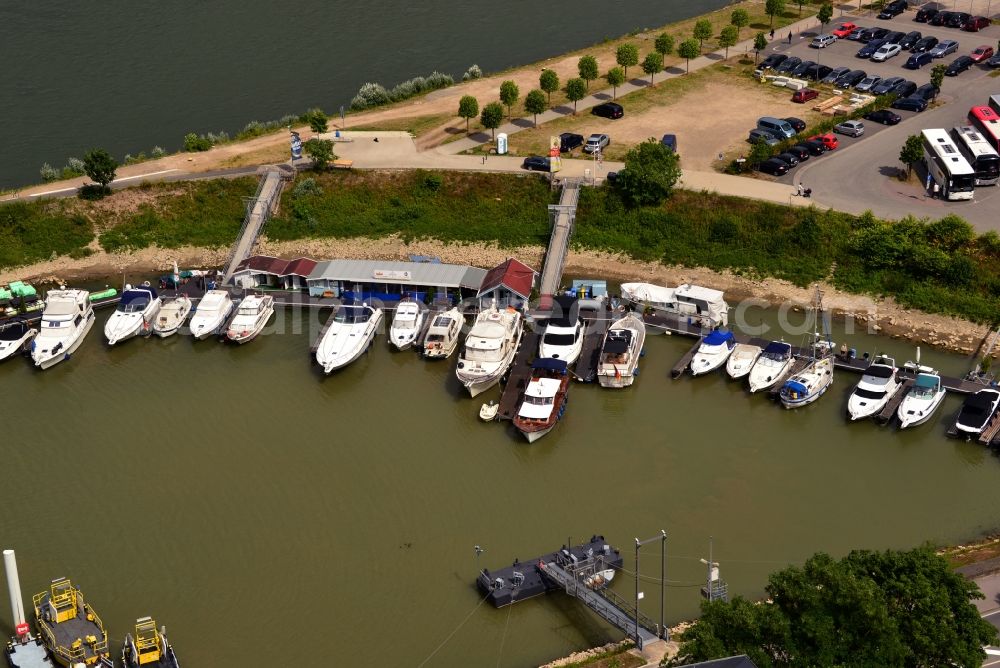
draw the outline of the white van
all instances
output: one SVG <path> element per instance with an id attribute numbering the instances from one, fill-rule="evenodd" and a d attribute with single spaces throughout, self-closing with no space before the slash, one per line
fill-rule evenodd
<path id="1" fill-rule="evenodd" d="M 786 138 L 790 138 L 794 137 L 796 133 L 793 127 L 787 121 L 773 117 L 762 117 L 758 119 L 757 127 L 768 131 L 777 136 L 783 136 Z"/>

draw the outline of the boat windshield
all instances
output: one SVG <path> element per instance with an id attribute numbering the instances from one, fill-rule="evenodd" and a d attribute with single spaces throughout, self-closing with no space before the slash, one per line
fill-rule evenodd
<path id="1" fill-rule="evenodd" d="M 407 318 L 405 317 L 402 319 L 397 318 L 394 324 L 394 329 L 401 330 L 410 330 L 415 329 L 416 320 L 412 318 Z"/>
<path id="2" fill-rule="evenodd" d="M 854 393 L 857 397 L 874 400 L 878 400 L 884 398 L 887 393 L 884 391 L 874 391 L 861 388 L 857 388 Z"/>
<path id="3" fill-rule="evenodd" d="M 543 342 L 545 345 L 558 346 L 572 346 L 576 337 L 572 334 L 566 334 L 546 333 L 543 338 Z"/>
<path id="4" fill-rule="evenodd" d="M 426 339 L 427 342 L 439 342 L 444 341 L 444 336 L 440 334 L 429 334 Z"/>
<path id="5" fill-rule="evenodd" d="M 502 356 L 502 351 L 498 348 L 483 349 L 472 347 L 466 347 L 462 358 L 468 361 L 490 362 L 499 361 Z"/>
<path id="6" fill-rule="evenodd" d="M 919 385 L 915 385 L 911 391 L 911 395 L 916 398 L 927 399 L 932 398 L 935 394 L 935 388 L 929 387 L 923 387 Z"/>
<path id="7" fill-rule="evenodd" d="M 524 404 L 539 405 L 549 405 L 553 404 L 553 397 L 542 397 L 524 396 Z"/>
<path id="8" fill-rule="evenodd" d="M 249 316 L 257 316 L 260 310 L 255 306 L 247 306 L 245 307 L 241 306 L 238 310 L 238 315 Z"/>
<path id="9" fill-rule="evenodd" d="M 21 339 L 26 334 L 28 329 L 26 325 L 22 324 L 15 324 L 4 328 L 0 329 L 0 341 L 16 341 Z"/>
<path id="10" fill-rule="evenodd" d="M 367 322 L 370 318 L 370 312 L 367 308 L 359 307 L 341 306 L 337 311 L 334 318 L 334 322 L 344 324 L 357 324 Z"/>

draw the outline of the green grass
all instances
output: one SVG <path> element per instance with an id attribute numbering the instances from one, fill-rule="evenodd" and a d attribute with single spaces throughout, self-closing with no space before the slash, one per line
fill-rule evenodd
<path id="1" fill-rule="evenodd" d="M 10 267 L 47 260 L 54 256 L 84 253 L 86 246 L 94 239 L 94 225 L 88 217 L 71 212 L 70 203 L 65 201 L 24 201 L 0 205 L 0 267 Z"/>
<path id="2" fill-rule="evenodd" d="M 419 136 L 457 118 L 454 114 L 433 114 L 429 115 L 393 119 L 367 124 L 361 123 L 356 127 L 350 126 L 348 130 L 361 131 L 406 131 L 414 135 Z"/>

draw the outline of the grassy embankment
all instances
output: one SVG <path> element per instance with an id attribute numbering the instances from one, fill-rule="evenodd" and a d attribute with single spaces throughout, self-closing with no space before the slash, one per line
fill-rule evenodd
<path id="1" fill-rule="evenodd" d="M 970 226 L 953 215 L 931 223 L 910 219 L 888 224 L 871 216 L 819 211 L 681 190 L 663 207 L 628 209 L 612 190 L 587 188 L 582 191 L 575 246 L 623 253 L 636 259 L 781 278 L 802 285 L 826 278 L 845 291 L 892 296 L 905 307 L 959 316 L 991 324 L 1000 312 L 1000 237 L 994 231 L 977 237 Z M 554 197 L 543 180 L 530 177 L 469 174 L 332 172 L 315 176 L 314 187 L 302 186 L 304 179 L 284 193 L 280 214 L 269 223 L 265 233 L 275 241 L 315 237 L 378 238 L 399 232 L 406 239 L 433 238 L 446 242 L 483 242 L 514 246 L 546 243 L 549 233 L 546 206 Z M 9 266 L 47 259 L 54 248 L 60 254 L 84 254 L 95 232 L 103 249 L 112 251 L 156 245 L 167 248 L 189 245 L 215 247 L 230 245 L 238 231 L 243 213 L 242 196 L 251 195 L 256 183 L 251 178 L 148 186 L 138 189 L 146 201 L 133 211 L 118 214 L 110 203 L 36 202 L 0 207 L 0 264 Z M 129 197 L 129 190 L 108 198 Z"/>

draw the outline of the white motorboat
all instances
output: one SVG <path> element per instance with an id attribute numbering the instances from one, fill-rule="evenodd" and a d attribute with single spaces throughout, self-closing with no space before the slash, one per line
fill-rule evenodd
<path id="1" fill-rule="evenodd" d="M 983 389 L 968 397 L 960 410 L 955 426 L 959 433 L 967 438 L 978 436 L 989 422 L 995 412 L 1000 401 L 1000 391 L 993 389 Z"/>
<path id="2" fill-rule="evenodd" d="M 705 336 L 690 363 L 691 374 L 696 376 L 708 373 L 721 367 L 727 360 L 732 353 L 736 345 L 735 338 L 731 331 L 716 330 Z"/>
<path id="3" fill-rule="evenodd" d="M 539 357 L 563 360 L 569 365 L 574 364 L 578 359 L 582 351 L 584 335 L 584 325 L 578 317 L 570 318 L 551 318 L 547 323 L 539 344 Z"/>
<path id="4" fill-rule="evenodd" d="M 605 336 L 599 356 L 597 372 L 598 379 L 602 387 L 611 388 L 623 388 L 632 385 L 638 373 L 638 365 L 643 349 L 646 332 L 644 322 L 634 314 L 630 313 L 612 324 Z"/>
<path id="5" fill-rule="evenodd" d="M 25 351 L 29 343 L 37 334 L 38 330 L 29 326 L 27 323 L 18 321 L 11 323 L 0 328 L 0 361 L 8 359 Z"/>
<path id="6" fill-rule="evenodd" d="M 95 315 L 86 290 L 74 289 L 61 289 L 48 292 L 38 334 L 31 343 L 32 358 L 36 367 L 43 369 L 47 369 L 64 360 L 70 359 L 71 355 L 78 349 L 95 322 Z"/>
<path id="7" fill-rule="evenodd" d="M 197 339 L 204 339 L 213 335 L 219 334 L 230 316 L 234 307 L 232 299 L 229 293 L 223 290 L 209 290 L 198 303 L 191 317 L 189 328 L 192 335 Z"/>
<path id="8" fill-rule="evenodd" d="M 855 387 L 848 400 L 847 412 L 852 421 L 870 417 L 881 411 L 899 387 L 898 370 L 894 359 L 886 356 L 878 356 L 864 371 L 861 379 Z"/>
<path id="9" fill-rule="evenodd" d="M 537 358 L 533 364 L 531 377 L 523 394 L 517 412 L 513 420 L 514 425 L 531 444 L 550 432 L 561 419 L 565 411 L 569 382 L 568 363 L 562 359 L 544 358 Z"/>
<path id="10" fill-rule="evenodd" d="M 492 306 L 480 313 L 467 337 L 457 365 L 456 376 L 473 398 L 497 384 L 512 364 L 520 342 L 523 330 L 523 320 L 520 312 L 510 307 L 499 310 L 494 302 Z"/>
<path id="11" fill-rule="evenodd" d="M 146 286 L 133 287 L 126 285 L 116 309 L 107 320 L 104 329 L 104 333 L 109 345 L 113 345 L 143 333 L 148 333 L 153 326 L 153 322 L 160 310 L 162 301 L 153 288 Z"/>
<path id="12" fill-rule="evenodd" d="M 724 292 L 690 284 L 683 284 L 674 289 L 647 283 L 626 283 L 621 285 L 621 293 L 624 298 L 639 308 L 651 307 L 655 311 L 661 311 L 675 316 L 690 323 L 699 325 L 704 329 L 711 329 L 728 326 L 728 306 L 724 299 Z"/>
<path id="13" fill-rule="evenodd" d="M 780 391 L 780 400 L 784 407 L 788 409 L 804 406 L 813 402 L 825 393 L 833 381 L 834 362 L 832 357 L 826 356 L 812 361 L 801 371 L 785 382 Z"/>
<path id="14" fill-rule="evenodd" d="M 615 574 L 615 569 L 604 569 L 589 576 L 584 579 L 584 583 L 588 588 L 595 589 L 600 589 L 608 586 L 614 578 Z"/>
<path id="15" fill-rule="evenodd" d="M 770 388 L 787 374 L 794 362 L 791 345 L 782 341 L 772 341 L 764 349 L 751 369 L 749 376 L 749 388 L 751 393 Z"/>
<path id="16" fill-rule="evenodd" d="M 329 374 L 352 363 L 366 351 L 374 339 L 383 318 L 382 308 L 374 308 L 365 303 L 360 305 L 342 305 L 338 307 L 328 324 L 328 328 L 318 343 L 315 355 L 317 363 L 322 367 L 325 374 Z"/>
<path id="17" fill-rule="evenodd" d="M 269 295 L 250 295 L 242 300 L 238 305 L 236 315 L 230 323 L 226 333 L 228 340 L 241 344 L 251 341 L 259 335 L 274 314 L 274 298 Z"/>
<path id="18" fill-rule="evenodd" d="M 897 415 L 900 421 L 900 429 L 925 423 L 941 405 L 946 394 L 939 375 L 934 371 L 927 373 L 919 373 L 910 389 L 904 397 L 897 411 Z"/>
<path id="19" fill-rule="evenodd" d="M 448 358 L 457 347 L 464 324 L 464 318 L 458 308 L 453 308 L 443 313 L 437 314 L 429 326 L 424 342 L 424 356 L 428 358 L 441 359 Z"/>
<path id="20" fill-rule="evenodd" d="M 168 337 L 178 332 L 190 314 L 193 306 L 191 299 L 186 295 L 182 294 L 162 305 L 156 320 L 153 325 L 154 334 L 162 338 Z"/>
<path id="21" fill-rule="evenodd" d="M 389 336 L 390 342 L 399 350 L 406 350 L 413 345 L 423 326 L 427 312 L 417 301 L 401 301 L 397 306 L 393 320 L 390 327 Z"/>
<path id="22" fill-rule="evenodd" d="M 762 353 L 762 349 L 758 346 L 750 344 L 737 344 L 728 359 L 726 365 L 727 374 L 734 379 L 740 379 L 748 375 Z"/>

